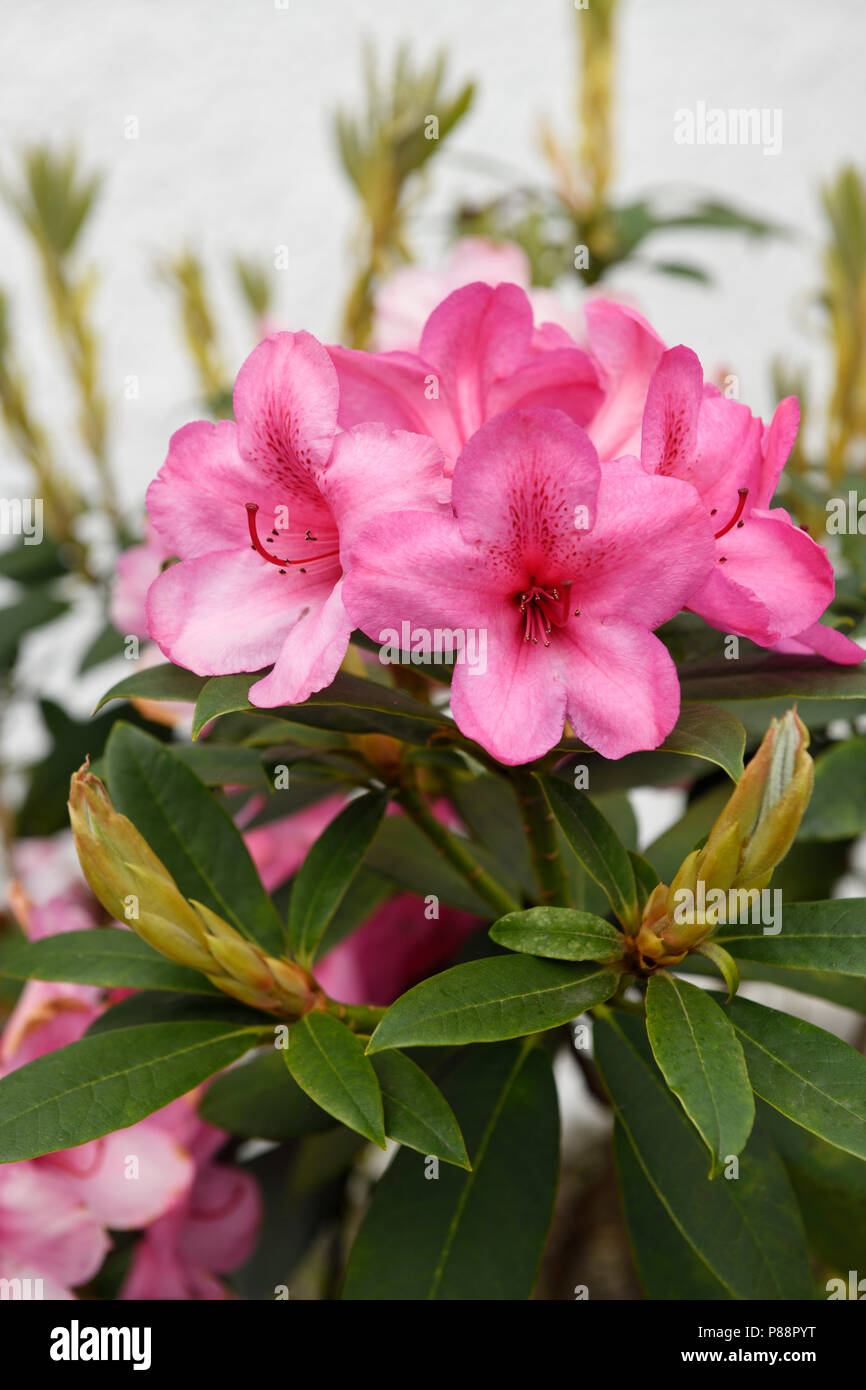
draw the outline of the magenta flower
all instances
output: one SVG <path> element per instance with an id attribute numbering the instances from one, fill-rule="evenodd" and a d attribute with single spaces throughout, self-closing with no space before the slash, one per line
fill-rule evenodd
<path id="1" fill-rule="evenodd" d="M 863 660 L 862 649 L 817 622 L 834 595 L 833 570 L 825 550 L 794 524 L 785 509 L 771 507 L 771 501 L 797 432 L 799 412 L 794 396 L 781 401 L 768 428 L 742 404 L 726 398 L 704 382 L 700 362 L 691 350 L 681 345 L 663 353 L 650 383 L 643 420 L 641 456 L 645 468 L 653 474 L 679 478 L 693 485 L 711 517 L 716 543 L 716 563 L 704 584 L 687 605 L 720 631 L 742 635 L 765 647 L 794 638 L 794 650 L 817 650 L 832 660 L 847 662 Z"/>
<path id="2" fill-rule="evenodd" d="M 234 391 L 235 422 L 193 422 L 173 435 L 166 462 L 147 492 L 148 511 L 161 537 L 180 562 L 164 571 L 148 591 L 148 631 L 169 659 L 204 676 L 274 668 L 249 691 L 252 703 L 265 707 L 298 702 L 331 682 L 345 654 L 352 626 L 342 602 L 342 579 L 346 549 L 365 522 L 384 508 L 436 506 L 442 479 L 442 458 L 431 440 L 389 431 L 380 424 L 368 424 L 336 437 L 339 396 L 336 372 L 324 348 L 309 333 L 276 333 L 257 346 L 240 371 Z"/>
<path id="3" fill-rule="evenodd" d="M 355 544 L 345 592 L 348 611 L 366 634 L 383 643 L 407 621 L 411 630 L 461 632 L 466 655 L 470 637 L 485 661 L 455 663 L 450 706 L 459 727 L 505 764 L 520 764 L 541 756 L 559 741 L 567 717 L 577 736 L 610 759 L 657 746 L 673 728 L 680 704 L 674 663 L 652 630 L 674 614 L 706 579 L 713 561 L 712 528 L 695 490 L 673 478 L 649 477 L 636 460 L 622 459 L 601 469 L 595 449 L 584 431 L 558 410 L 509 411 L 483 426 L 464 448 L 453 471 L 453 516 L 406 511 L 371 523 Z"/>
<path id="4" fill-rule="evenodd" d="M 477 282 L 454 291 L 431 314 L 422 333 L 418 354 L 404 352 L 370 353 L 333 346 L 329 350 L 340 380 L 339 422 L 345 429 L 375 419 L 391 427 L 428 435 L 437 441 L 451 466 L 464 444 L 485 421 L 510 408 L 549 406 L 565 411 L 579 424 L 587 424 L 603 401 L 596 370 L 588 354 L 576 346 L 563 330 L 551 325 L 534 331 L 532 306 L 524 291 L 514 284 L 489 285 Z"/>

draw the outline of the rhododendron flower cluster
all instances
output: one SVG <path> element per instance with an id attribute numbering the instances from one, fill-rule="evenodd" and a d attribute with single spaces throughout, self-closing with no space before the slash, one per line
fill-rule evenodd
<path id="1" fill-rule="evenodd" d="M 782 401 L 769 427 L 706 382 L 694 352 L 666 346 L 636 310 L 598 299 L 586 305 L 587 345 L 581 348 L 557 325 L 534 326 L 532 305 L 519 285 L 473 283 L 454 290 L 429 316 L 416 352 L 327 351 L 307 333 L 274 333 L 255 350 L 237 377 L 234 422 L 191 424 L 174 435 L 165 465 L 147 495 L 159 542 L 178 559 L 154 580 L 147 599 L 147 629 L 170 660 L 205 676 L 271 668 L 250 690 L 250 702 L 263 708 L 302 701 L 334 680 L 354 628 L 381 644 L 393 631 L 444 631 L 456 656 L 469 633 L 483 635 L 484 664 L 456 663 L 450 708 L 460 730 L 504 764 L 529 763 L 557 745 L 566 727 L 608 759 L 659 746 L 678 720 L 677 671 L 654 630 L 683 608 L 722 631 L 747 637 L 760 646 L 817 651 L 841 663 L 862 660 L 862 649 L 818 622 L 835 591 L 828 555 L 771 500 L 798 427 L 796 400 Z"/>

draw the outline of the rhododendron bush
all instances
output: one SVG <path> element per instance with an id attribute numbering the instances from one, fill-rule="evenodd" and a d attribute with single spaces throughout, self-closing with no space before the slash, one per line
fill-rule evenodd
<path id="1" fill-rule="evenodd" d="M 0 1277 L 35 1282 L 48 1298 L 446 1300 L 592 1297 L 599 1266 L 579 1228 L 616 1184 L 603 1238 L 619 1263 L 617 1297 L 783 1301 L 821 1298 L 866 1248 L 866 1060 L 853 1018 L 866 1013 L 866 900 L 842 881 L 865 827 L 863 553 L 822 525 L 816 469 L 804 480 L 797 395 L 785 392 L 763 420 L 686 345 L 666 342 L 637 308 L 603 292 L 570 305 L 538 279 L 521 244 L 464 237 L 442 272 L 376 269 L 378 297 L 357 290 L 342 343 L 322 341 L 297 323 L 265 332 L 210 409 L 172 434 L 147 490 L 144 532 L 120 548 L 112 574 L 106 655 L 125 641 L 133 658 L 83 724 L 46 704 L 45 720 L 65 737 L 69 822 L 53 812 L 45 767 L 23 800 L 9 899 L 17 926 L 2 938 L 5 1019 L 0 1037 Z M 639 839 L 635 810 L 645 795 L 673 798 L 669 828 Z M 588 1167 L 562 1139 L 560 1113 L 593 1131 Z"/>

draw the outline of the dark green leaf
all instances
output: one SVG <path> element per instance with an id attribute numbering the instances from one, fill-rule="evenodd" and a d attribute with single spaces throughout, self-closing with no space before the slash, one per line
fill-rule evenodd
<path id="1" fill-rule="evenodd" d="M 706 1175 L 706 1149 L 678 1102 L 667 1089 L 648 1048 L 645 1030 L 639 1018 L 608 1010 L 595 1024 L 596 1059 L 619 1120 L 645 1178 L 682 1238 L 731 1297 L 742 1299 L 810 1299 L 812 1287 L 801 1220 L 783 1165 L 763 1135 L 756 1129 L 738 1161 L 739 1177 L 708 1179 Z"/>
<path id="2" fill-rule="evenodd" d="M 568 964 L 528 956 L 512 955 L 470 961 L 421 982 L 394 1003 L 376 1029 L 367 1050 L 372 1053 L 395 1047 L 455 1044 L 503 1040 L 557 1026 L 613 995 L 620 977 L 616 969 L 591 964 Z"/>
<path id="3" fill-rule="evenodd" d="M 183 895 L 206 904 L 241 932 L 275 955 L 283 951 L 282 925 L 269 896 L 263 888 L 242 837 L 225 809 L 217 802 L 191 770 L 173 756 L 171 751 L 148 735 L 121 722 L 112 730 L 106 753 L 110 794 L 115 807 L 132 821 L 176 881 Z"/>
<path id="4" fill-rule="evenodd" d="M 303 1091 L 326 1112 L 384 1149 L 385 1137 L 382 1095 L 377 1077 L 370 1061 L 364 1054 L 363 1043 L 334 1017 L 314 1011 L 291 1026 L 289 1046 L 282 1055 L 291 1075 Z"/>
<path id="5" fill-rule="evenodd" d="M 585 869 L 604 891 L 620 921 L 626 926 L 635 925 L 637 917 L 637 891 L 634 873 L 627 851 L 606 819 L 586 795 L 557 777 L 541 776 L 540 780 L 549 804 L 572 850 Z"/>
<path id="6" fill-rule="evenodd" d="M 220 992 L 198 971 L 181 966 L 154 951 L 134 933 L 114 928 L 63 933 L 27 943 L 14 951 L 2 961 L 2 973 L 13 978 L 71 982 L 117 988 L 154 989 L 215 995 Z"/>
<path id="7" fill-rule="evenodd" d="M 308 852 L 293 885 L 289 913 L 289 938 L 296 959 L 306 966 L 311 965 L 323 935 L 346 894 L 366 855 L 383 819 L 388 803 L 388 792 L 366 794 L 351 801 L 326 828 Z"/>
<path id="8" fill-rule="evenodd" d="M 866 832 L 866 736 L 849 739 L 832 747 L 818 757 L 815 764 L 815 780 L 813 792 L 798 833 L 798 839 L 828 841 L 854 838 Z"/>
<path id="9" fill-rule="evenodd" d="M 840 1148 L 866 1159 L 866 1059 L 840 1038 L 798 1018 L 738 997 L 725 1007 L 742 1044 L 754 1093 L 799 1125 Z"/>
<path id="10" fill-rule="evenodd" d="M 281 1142 L 335 1127 L 335 1120 L 309 1098 L 288 1072 L 280 1050 L 272 1047 L 254 1055 L 217 1077 L 207 1089 L 199 1106 L 200 1113 L 205 1120 L 238 1136 Z"/>
<path id="11" fill-rule="evenodd" d="M 177 1023 L 157 1023 L 88 1037 L 30 1062 L 0 1080 L 0 1162 L 13 1162 L 76 1146 L 132 1124 L 184 1094 L 240 1057 L 254 1043 L 255 1029 L 205 1021 Z"/>
<path id="12" fill-rule="evenodd" d="M 776 934 L 765 934 L 761 926 L 747 923 L 733 923 L 722 925 L 712 938 L 738 959 L 751 960 L 786 969 L 811 970 L 846 975 L 866 976 L 866 899 L 833 899 L 823 902 L 786 904 L 782 915 L 781 930 Z"/>
<path id="13" fill-rule="evenodd" d="M 559 1164 L 559 1131 L 556 1092 L 548 1056 L 541 1050 L 511 1044 L 463 1053 L 444 1090 L 462 1128 L 473 1167 L 469 1173 L 448 1165 L 433 1178 L 431 1163 L 408 1151 L 400 1152 L 376 1189 L 373 1202 L 351 1252 L 343 1294 L 346 1300 L 409 1301 L 525 1300 L 531 1296 L 551 1216 Z"/>
<path id="14" fill-rule="evenodd" d="M 166 662 L 137 672 L 132 672 L 114 685 L 101 699 L 94 712 L 98 712 L 110 700 L 115 699 L 194 702 L 208 679 Z"/>
<path id="15" fill-rule="evenodd" d="M 603 919 L 592 914 L 559 907 L 538 906 L 525 911 L 508 914 L 495 923 L 489 934 L 492 940 L 510 950 L 537 956 L 573 961 L 592 960 L 610 962 L 620 959 L 623 953 L 623 935 Z"/>
<path id="16" fill-rule="evenodd" d="M 394 1049 L 375 1056 L 373 1065 L 381 1087 L 384 1107 L 385 1130 L 388 1137 L 425 1155 L 432 1155 L 463 1168 L 470 1167 L 462 1135 L 453 1112 L 441 1092 L 422 1069 L 404 1054 Z"/>
<path id="17" fill-rule="evenodd" d="M 655 1059 L 666 1080 L 709 1149 L 711 1157 L 710 1177 L 719 1174 L 728 1156 L 739 1154 L 746 1144 L 754 1121 L 755 1107 L 743 1052 L 729 1019 L 706 991 L 661 971 L 650 978 L 646 996 L 647 1031 Z"/>

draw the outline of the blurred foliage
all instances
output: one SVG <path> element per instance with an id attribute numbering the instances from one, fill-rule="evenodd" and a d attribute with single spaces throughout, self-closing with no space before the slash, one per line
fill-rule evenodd
<path id="1" fill-rule="evenodd" d="M 371 331 L 374 292 L 381 279 L 398 265 L 411 259 L 406 237 L 406 222 L 413 183 L 469 108 L 474 96 L 474 83 L 465 83 L 452 97 L 445 94 L 446 57 L 441 52 L 425 67 L 415 67 L 407 45 L 397 51 L 390 81 L 381 81 L 372 49 L 364 47 L 365 110 L 355 117 L 343 109 L 335 113 L 334 128 L 341 164 L 360 201 L 363 220 L 358 255 L 359 266 L 346 301 L 343 322 L 344 342 L 355 347 L 366 346 Z"/>

